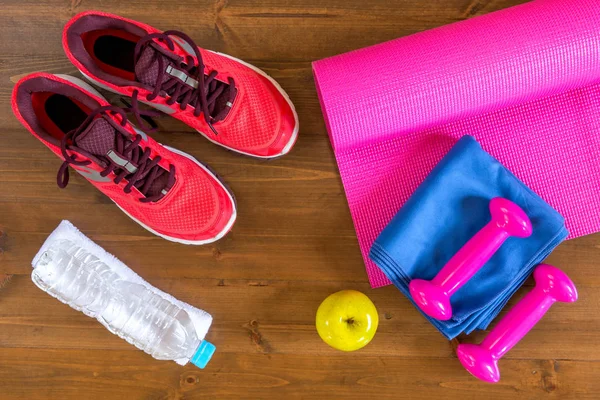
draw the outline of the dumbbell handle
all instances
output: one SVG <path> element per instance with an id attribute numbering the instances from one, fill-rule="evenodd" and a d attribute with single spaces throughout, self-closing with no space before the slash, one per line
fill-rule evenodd
<path id="1" fill-rule="evenodd" d="M 480 346 L 488 350 L 493 358 L 499 359 L 524 337 L 537 323 L 557 300 L 537 285 L 533 290 L 528 293 L 507 313 L 482 342 Z"/>
<path id="2" fill-rule="evenodd" d="M 473 276 L 493 255 L 501 246 L 509 236 L 508 232 L 497 225 L 496 221 L 491 221 L 478 232 L 449 260 L 432 281 L 432 284 L 443 287 L 448 296 L 451 296 Z"/>

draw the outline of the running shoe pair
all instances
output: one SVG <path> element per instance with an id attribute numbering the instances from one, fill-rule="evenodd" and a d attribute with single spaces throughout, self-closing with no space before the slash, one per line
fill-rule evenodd
<path id="1" fill-rule="evenodd" d="M 131 98 L 131 107 L 124 109 L 111 105 L 89 84 L 71 76 L 34 73 L 22 78 L 13 89 L 12 105 L 14 114 L 29 131 L 64 161 L 58 172 L 57 185 L 63 189 L 69 182 L 69 167 L 73 168 L 112 200 L 132 219 L 151 232 L 168 240 L 186 244 L 205 244 L 220 239 L 233 227 L 237 213 L 233 194 L 210 169 L 188 154 L 158 143 L 146 134 L 153 130 L 145 117 L 157 113 L 141 110 L 139 103 L 145 103 L 186 123 L 214 143 L 241 154 L 266 159 L 282 156 L 290 151 L 298 135 L 298 118 L 289 97 L 275 81 L 258 68 L 227 55 L 199 48 L 186 34 L 176 31 L 160 31 L 145 24 L 102 12 L 88 11 L 75 16 L 64 28 L 63 45 L 68 58 L 90 82 L 104 89 Z M 132 113 L 135 125 L 127 119 L 126 113 Z"/>

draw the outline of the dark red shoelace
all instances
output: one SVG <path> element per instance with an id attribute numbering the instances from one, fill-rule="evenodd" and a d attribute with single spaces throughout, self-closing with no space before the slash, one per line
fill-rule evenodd
<path id="1" fill-rule="evenodd" d="M 115 128 L 115 146 L 114 151 L 119 157 L 132 163 L 137 169 L 132 173 L 109 158 L 101 155 L 94 155 L 106 164 L 105 169 L 99 173 L 104 178 L 112 172 L 116 173 L 113 183 L 118 184 L 125 178 L 128 182 L 123 189 L 125 193 L 130 193 L 134 186 L 145 197 L 138 199 L 142 202 L 151 202 L 160 200 L 173 185 L 175 181 L 175 167 L 171 164 L 168 172 L 157 164 L 161 161 L 160 155 L 150 159 L 151 150 L 147 148 L 143 149 L 140 145 L 142 138 L 139 134 L 133 140 L 119 130 Z M 69 154 L 68 150 L 75 152 L 82 152 L 77 146 L 77 138 L 96 117 L 110 119 L 107 113 L 118 114 L 121 118 L 120 126 L 126 126 L 127 122 L 126 112 L 130 110 L 112 106 L 103 106 L 92 111 L 81 125 L 64 136 L 61 141 L 61 152 L 65 160 L 58 171 L 57 183 L 60 188 L 66 187 L 69 180 L 69 165 L 84 166 L 91 164 L 92 160 L 78 160 L 77 154 Z M 148 196 L 148 192 L 152 185 L 164 174 L 168 174 L 167 183 L 158 194 Z M 156 115 L 150 111 L 137 111 L 145 115 Z"/>
<path id="2" fill-rule="evenodd" d="M 219 72 L 213 70 L 206 76 L 204 72 L 205 68 L 202 56 L 197 46 L 190 37 L 179 31 L 172 30 L 163 32 L 150 34 L 139 40 L 135 49 L 135 64 L 139 61 L 143 50 L 156 39 L 164 42 L 172 52 L 176 48 L 170 36 L 175 36 L 186 42 L 194 51 L 197 62 L 189 55 L 184 59 L 180 60 L 178 67 L 199 83 L 197 88 L 186 84 L 166 72 L 166 66 L 162 57 L 158 57 L 158 75 L 153 92 L 146 96 L 146 100 L 152 101 L 164 91 L 170 96 L 166 103 L 171 105 L 178 101 L 180 109 L 185 110 L 188 105 L 194 107 L 194 116 L 198 117 L 202 115 L 214 134 L 219 134 L 212 124 L 223 119 L 228 111 L 227 107 L 216 111 L 216 99 L 228 89 L 228 108 L 235 98 L 235 82 L 233 78 L 228 77 L 228 84 L 215 79 Z M 139 93 L 136 89 L 132 95 L 132 109 L 140 128 L 151 131 L 152 127 L 144 125 L 138 112 L 138 97 Z"/>

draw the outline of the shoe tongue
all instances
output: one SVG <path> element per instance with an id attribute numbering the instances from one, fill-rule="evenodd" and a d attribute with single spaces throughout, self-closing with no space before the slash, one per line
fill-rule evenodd
<path id="1" fill-rule="evenodd" d="M 96 157 L 106 157 L 106 154 L 111 150 L 115 148 L 116 136 L 117 134 L 115 128 L 108 123 L 104 118 L 95 118 L 82 133 L 77 136 L 75 145 L 85 151 Z"/>
<path id="2" fill-rule="evenodd" d="M 117 133 L 115 128 L 107 121 L 103 118 L 95 118 L 83 132 L 76 137 L 74 145 L 80 149 L 102 160 L 105 160 L 109 151 L 116 148 Z M 168 182 L 168 173 L 164 173 L 153 181 L 147 193 L 148 196 L 153 196 L 159 194 L 166 186 Z M 150 172 L 146 171 L 141 174 L 140 178 L 142 178 Z"/>
<path id="3" fill-rule="evenodd" d="M 176 57 L 170 58 L 157 49 L 155 43 L 152 43 L 143 50 L 135 67 L 135 75 L 138 81 L 146 85 L 153 87 L 156 85 L 159 73 L 159 60 L 163 60 L 163 68 L 167 68 L 168 65 L 174 66 Z M 167 79 L 167 76 L 163 76 L 161 84 Z"/>

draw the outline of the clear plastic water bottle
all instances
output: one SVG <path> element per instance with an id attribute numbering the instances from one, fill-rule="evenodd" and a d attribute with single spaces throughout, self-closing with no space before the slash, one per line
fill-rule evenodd
<path id="1" fill-rule="evenodd" d="M 33 282 L 43 290 L 75 309 L 91 317 L 95 318 L 110 331 L 159 360 L 189 359 L 195 365 L 201 368 L 205 367 L 215 350 L 214 344 L 198 339 L 193 323 L 186 310 L 158 295 L 142 285 L 124 280 L 95 256 L 68 240 L 59 240 L 44 252 L 35 266 L 32 275 Z"/>

